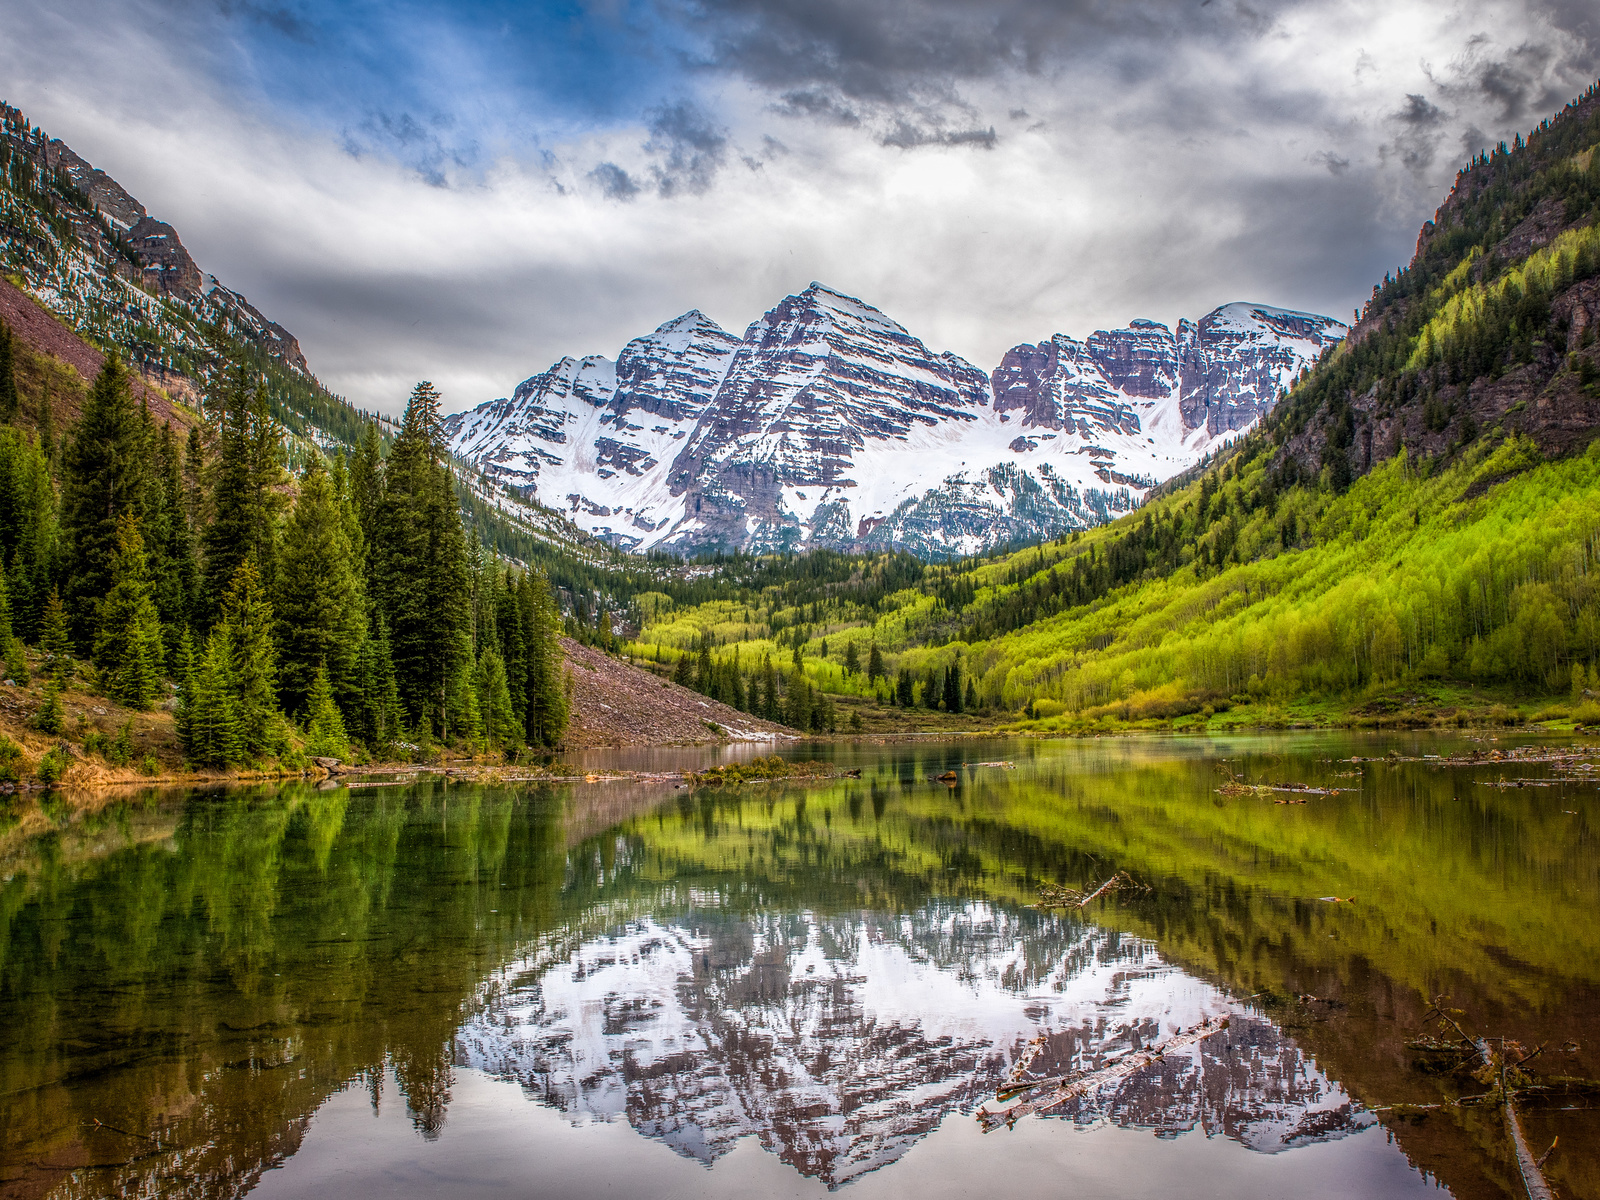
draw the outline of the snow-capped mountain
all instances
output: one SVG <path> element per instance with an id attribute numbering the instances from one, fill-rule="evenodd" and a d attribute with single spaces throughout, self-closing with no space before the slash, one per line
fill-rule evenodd
<path id="1" fill-rule="evenodd" d="M 752 1134 L 766 1151 L 833 1188 L 897 1161 L 954 1112 L 968 1112 L 994 1095 L 1030 1038 L 1045 1034 L 1037 1075 L 1080 1073 L 1216 1015 L 1230 1017 L 1229 1035 L 1174 1052 L 1144 1071 L 1063 1105 L 1054 1114 L 1084 1124 L 1108 1120 L 1170 1136 L 1195 1127 L 1265 1153 L 1344 1137 L 1375 1123 L 1319 1065 L 1273 1025 L 1212 986 L 1167 963 L 1148 940 L 1040 914 L 1009 912 L 978 902 L 936 902 L 906 913 L 729 912 L 700 906 L 676 919 L 634 918 L 577 945 L 558 937 L 496 973 L 456 1038 L 456 1061 L 520 1083 L 529 1097 L 560 1110 L 576 1123 L 625 1120 L 641 1133 L 709 1165 Z"/>
<path id="2" fill-rule="evenodd" d="M 1229 304 L 1174 331 L 1148 320 L 1078 340 L 1064 334 L 1011 349 L 990 376 L 952 353 L 938 354 L 869 304 L 816 283 L 783 301 L 736 338 L 695 310 L 630 343 L 617 358 L 566 358 L 520 384 L 512 395 L 447 419 L 452 451 L 491 478 L 564 513 L 596 535 L 631 549 L 905 548 L 925 555 L 959 553 L 1100 523 L 1136 506 L 1148 490 L 1254 424 L 1299 370 L 1344 336 L 1346 326 L 1330 318 L 1251 304 Z"/>

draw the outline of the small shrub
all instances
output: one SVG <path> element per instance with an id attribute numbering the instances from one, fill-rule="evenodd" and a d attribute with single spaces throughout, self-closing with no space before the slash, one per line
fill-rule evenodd
<path id="1" fill-rule="evenodd" d="M 46 686 L 43 703 L 34 718 L 35 728 L 47 734 L 60 735 L 63 730 L 63 708 L 60 696 L 60 685 L 58 680 L 52 676 Z"/>
<path id="2" fill-rule="evenodd" d="M 134 752 L 132 741 L 131 724 L 131 719 L 120 729 L 116 738 L 106 753 L 107 760 L 114 765 L 121 767 L 129 765 L 133 758 Z"/>
<path id="3" fill-rule="evenodd" d="M 107 755 L 110 744 L 104 733 L 97 729 L 90 729 L 83 735 L 82 742 L 86 754 L 99 754 L 103 756 Z"/>
<path id="4" fill-rule="evenodd" d="M 14 783 L 20 781 L 21 759 L 21 748 L 4 735 L 0 733 L 0 783 Z"/>
<path id="5" fill-rule="evenodd" d="M 161 767 L 158 761 L 152 755 L 146 755 L 143 760 L 140 766 L 140 770 L 142 774 L 153 777 L 160 774 Z"/>
<path id="6" fill-rule="evenodd" d="M 64 748 L 58 746 L 45 754 L 41 760 L 37 772 L 37 778 L 48 787 L 54 787 L 64 775 L 69 765 L 69 758 Z"/>
<path id="7" fill-rule="evenodd" d="M 1048 719 L 1062 715 L 1066 710 L 1066 704 L 1059 700 L 1047 698 L 1033 700 L 1032 715 L 1037 719 Z"/>

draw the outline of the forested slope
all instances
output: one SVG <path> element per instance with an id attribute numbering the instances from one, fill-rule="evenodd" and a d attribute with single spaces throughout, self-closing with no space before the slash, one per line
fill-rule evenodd
<path id="1" fill-rule="evenodd" d="M 944 709 L 977 706 L 1078 723 L 1176 718 L 1251 702 L 1266 721 L 1391 703 L 1393 692 L 1431 693 L 1435 712 L 1504 702 L 1529 709 L 1562 697 L 1580 709 L 1600 687 L 1595 675 L 1600 606 L 1592 575 L 1600 526 L 1600 340 L 1600 99 L 1594 89 L 1527 137 L 1473 160 L 1420 238 L 1413 263 L 1380 283 L 1348 342 L 1305 373 L 1268 419 L 1221 460 L 1160 492 L 1139 512 L 1097 530 L 1002 557 L 928 566 L 899 580 L 899 591 L 870 591 L 881 563 L 838 564 L 830 580 L 738 590 L 722 602 L 690 607 L 659 602 L 643 616 L 640 652 L 668 660 L 691 653 L 711 665 L 687 672 L 710 690 L 730 690 L 729 669 L 779 674 L 778 705 L 794 685 Z"/>

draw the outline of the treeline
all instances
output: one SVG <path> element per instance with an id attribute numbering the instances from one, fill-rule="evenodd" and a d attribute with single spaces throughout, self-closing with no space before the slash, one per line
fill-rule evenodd
<path id="1" fill-rule="evenodd" d="M 91 386 L 80 417 L 59 442 L 23 425 L 11 334 L 0 325 L 0 636 L 11 676 L 28 674 L 21 643 L 37 647 L 49 677 L 44 722 L 59 712 L 59 689 L 75 674 L 122 706 L 146 710 L 173 696 L 180 743 L 192 764 L 220 767 L 301 753 L 348 757 L 353 740 L 367 755 L 424 751 L 436 743 L 507 752 L 557 743 L 568 719 L 560 667 L 559 614 L 540 572 L 506 568 L 465 534 L 441 437 L 438 393 L 419 383 L 386 456 L 375 423 L 368 422 L 353 455 L 310 456 L 297 478 L 286 471 L 285 441 L 262 375 L 239 365 L 208 400 L 205 419 L 183 438 L 133 401 L 128 370 L 113 353 Z"/>

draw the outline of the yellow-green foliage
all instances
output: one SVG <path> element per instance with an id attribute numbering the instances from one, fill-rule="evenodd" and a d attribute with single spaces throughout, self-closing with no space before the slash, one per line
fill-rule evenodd
<path id="1" fill-rule="evenodd" d="M 1196 710 L 1194 695 L 1344 693 L 1383 681 L 1454 674 L 1487 682 L 1510 681 L 1537 691 L 1559 687 L 1574 660 L 1592 661 L 1600 644 L 1600 597 L 1593 574 L 1600 523 L 1600 454 L 1528 468 L 1539 456 L 1529 442 L 1510 439 L 1496 451 L 1430 477 L 1403 454 L 1366 477 L 1342 497 L 1295 496 L 1314 528 L 1313 547 L 1252 558 L 1273 524 L 1264 512 L 1240 535 L 1247 562 L 1216 572 L 1186 566 L 1169 577 L 1124 589 L 1099 605 L 1051 619 L 970 650 L 985 691 L 1013 707 L 1047 695 L 1075 710 L 1127 701 L 1134 717 L 1176 715 L 1160 708 Z M 1520 471 L 1479 496 L 1467 498 L 1469 488 Z"/>
<path id="2" fill-rule="evenodd" d="M 1434 361 L 1444 346 L 1464 328 L 1483 320 L 1490 303 L 1524 295 L 1532 287 L 1548 294 L 1570 284 L 1579 255 L 1600 253 L 1600 229 L 1592 226 L 1563 232 L 1549 245 L 1490 282 L 1472 285 L 1449 296 L 1416 338 L 1415 347 L 1405 369 L 1414 371 Z M 1473 254 L 1464 259 L 1444 280 L 1435 295 L 1441 297 L 1462 286 L 1479 255 Z"/>
<path id="3" fill-rule="evenodd" d="M 1195 526 L 1202 490 L 1197 483 L 1107 527 L 969 569 L 974 598 L 963 613 L 948 612 L 937 597 L 915 588 L 885 599 L 878 612 L 809 627 L 803 651 L 807 677 L 830 692 L 866 693 L 866 651 L 876 643 L 890 672 L 942 670 L 957 661 L 977 683 L 981 703 L 1013 710 L 1044 700 L 1043 716 L 1063 711 L 1128 720 L 1174 718 L 1245 692 L 1256 697 L 1346 696 L 1392 682 L 1447 676 L 1542 694 L 1565 690 L 1573 663 L 1593 664 L 1600 649 L 1600 597 L 1593 574 L 1600 532 L 1600 452 L 1546 464 L 1531 441 L 1487 439 L 1446 469 L 1399 454 L 1338 496 L 1314 489 L 1292 488 L 1267 505 L 1247 502 L 1267 484 L 1267 455 L 1242 455 L 1209 503 L 1227 516 Z M 1049 579 L 1092 551 L 1102 562 L 1118 539 L 1132 536 L 1147 517 L 1200 529 L 1176 570 L 1139 579 L 1086 604 L 971 643 L 955 640 L 966 621 Z M 744 623 L 743 606 L 718 602 L 672 612 L 646 628 L 633 652 L 649 655 L 656 645 L 689 648 L 710 634 L 718 658 L 738 652 L 746 670 L 767 654 L 787 669 L 793 648 L 765 637 L 764 609 Z M 862 670 L 847 678 L 840 663 L 853 640 Z"/>

